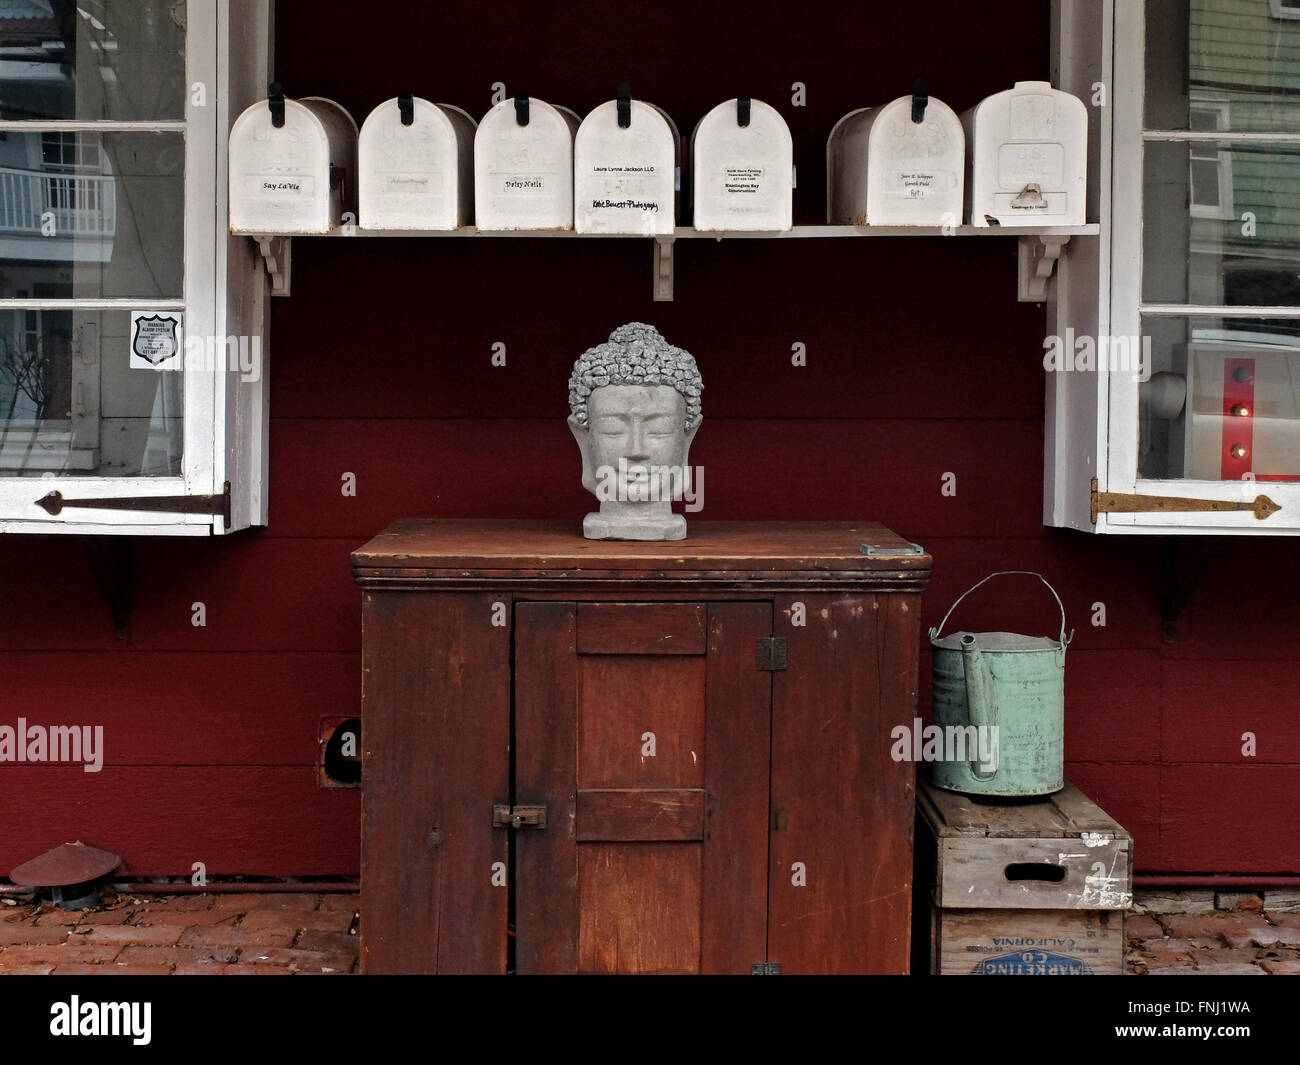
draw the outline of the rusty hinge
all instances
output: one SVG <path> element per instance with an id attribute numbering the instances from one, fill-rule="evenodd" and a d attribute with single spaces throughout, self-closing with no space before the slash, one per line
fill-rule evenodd
<path id="1" fill-rule="evenodd" d="M 1257 520 L 1264 520 L 1282 508 L 1266 496 L 1260 494 L 1252 501 L 1239 501 L 1187 498 L 1099 492 L 1097 478 L 1091 480 L 1091 522 L 1096 524 L 1098 514 L 1104 512 L 1144 513 L 1151 512 L 1252 512 Z"/>
<path id="2" fill-rule="evenodd" d="M 787 669 L 787 643 L 785 637 L 766 637 L 757 639 L 757 667 L 761 670 L 777 671 Z"/>
<path id="3" fill-rule="evenodd" d="M 65 508 L 81 508 L 191 514 L 206 514 L 222 517 L 227 527 L 231 525 L 231 487 L 229 482 L 225 482 L 222 493 L 213 495 L 156 496 L 89 499 L 65 499 L 60 491 L 52 491 L 34 503 L 52 515 L 57 516 Z"/>
<path id="4" fill-rule="evenodd" d="M 523 804 L 517 805 L 495 804 L 492 809 L 492 824 L 494 828 L 513 828 L 517 829 L 526 827 L 539 828 L 546 828 L 546 806 L 539 804 Z"/>
<path id="5" fill-rule="evenodd" d="M 751 975 L 779 975 L 781 971 L 779 963 L 773 962 L 758 962 L 751 965 Z"/>

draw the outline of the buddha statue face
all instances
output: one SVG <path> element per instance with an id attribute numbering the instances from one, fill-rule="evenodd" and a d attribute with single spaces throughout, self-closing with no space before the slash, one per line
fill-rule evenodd
<path id="1" fill-rule="evenodd" d="M 582 484 L 600 500 L 600 510 L 584 520 L 584 536 L 595 539 L 673 540 L 685 537 L 685 519 L 672 513 L 671 501 L 681 498 L 689 479 L 688 450 L 701 421 L 699 397 L 703 386 L 692 356 L 670 345 L 650 326 L 634 322 L 614 331 L 607 343 L 587 351 L 576 361 L 570 381 L 570 426 L 583 456 Z"/>

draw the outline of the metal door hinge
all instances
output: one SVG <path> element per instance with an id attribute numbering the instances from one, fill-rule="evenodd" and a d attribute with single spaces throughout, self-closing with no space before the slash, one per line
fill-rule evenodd
<path id="1" fill-rule="evenodd" d="M 860 544 L 860 553 L 872 557 L 907 555 L 925 555 L 925 550 L 921 545 L 909 542 L 903 547 L 882 546 L 875 544 Z"/>
<path id="2" fill-rule="evenodd" d="M 778 671 L 787 669 L 787 643 L 785 637 L 767 637 L 757 639 L 757 665 L 760 670 Z"/>
<path id="3" fill-rule="evenodd" d="M 95 499 L 67 499 L 58 491 L 52 491 L 34 503 L 53 516 L 59 515 L 64 508 L 79 508 L 189 514 L 205 514 L 222 517 L 227 528 L 231 525 L 231 487 L 229 482 L 225 482 L 222 494 L 208 495 L 156 496 L 134 497 L 114 497 Z"/>
<path id="4" fill-rule="evenodd" d="M 546 828 L 546 806 L 539 804 L 523 804 L 517 805 L 495 804 L 492 809 L 492 824 L 494 828 Z"/>
<path id="5" fill-rule="evenodd" d="M 1171 512 L 1252 512 L 1257 520 L 1264 520 L 1283 508 L 1265 495 L 1256 496 L 1253 501 L 1239 501 L 1099 492 L 1097 478 L 1091 480 L 1091 522 L 1096 525 L 1098 513 L 1122 512 L 1126 513 Z"/>
<path id="6" fill-rule="evenodd" d="M 779 975 L 781 971 L 779 963 L 773 962 L 758 962 L 751 965 L 751 975 Z"/>

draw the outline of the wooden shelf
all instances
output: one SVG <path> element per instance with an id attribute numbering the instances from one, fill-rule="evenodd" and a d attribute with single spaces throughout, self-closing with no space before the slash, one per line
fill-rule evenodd
<path id="1" fill-rule="evenodd" d="M 358 226 L 339 226 L 325 234 L 246 233 L 257 240 L 296 236 L 338 238 L 392 238 L 396 237 L 439 238 L 476 237 L 517 238 L 651 239 L 660 240 L 695 239 L 789 239 L 812 238 L 976 236 L 1082 236 L 1099 234 L 1100 225 L 1093 223 L 1079 226 L 1048 227 L 1018 226 L 979 227 L 964 225 L 947 232 L 940 226 L 891 226 L 803 225 L 784 231 L 700 231 L 690 227 L 677 227 L 672 234 L 599 234 L 554 230 L 479 231 L 474 225 L 452 230 L 387 230 L 365 229 Z"/>
<path id="2" fill-rule="evenodd" d="M 1023 301 L 1043 301 L 1047 281 L 1064 245 L 1074 236 L 1098 236 L 1100 224 L 1092 223 L 1079 226 L 1036 227 L 1032 226 L 952 227 L 906 226 L 802 225 L 783 231 L 700 231 L 690 227 L 676 227 L 672 234 L 602 234 L 580 233 L 570 230 L 529 230 L 481 231 L 472 225 L 453 230 L 373 230 L 353 225 L 339 226 L 324 234 L 247 233 L 258 245 L 272 280 L 272 294 L 287 296 L 290 290 L 291 244 L 294 237 L 354 239 L 359 238 L 530 238 L 652 240 L 654 247 L 654 300 L 670 301 L 674 298 L 673 245 L 678 239 L 712 239 L 717 241 L 740 239 L 848 239 L 872 237 L 1017 237 L 1020 243 L 1019 298 Z"/>

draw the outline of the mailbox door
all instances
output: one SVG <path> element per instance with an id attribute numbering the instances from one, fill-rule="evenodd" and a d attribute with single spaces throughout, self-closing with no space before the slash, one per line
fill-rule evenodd
<path id="1" fill-rule="evenodd" d="M 519 973 L 748 973 L 753 963 L 766 960 L 767 860 L 772 674 L 756 667 L 756 640 L 772 633 L 771 603 L 560 603 L 520 603 L 516 609 L 516 746 L 515 805 L 545 805 L 546 827 L 515 829 L 516 967 Z"/>
<path id="2" fill-rule="evenodd" d="M 451 118 L 437 105 L 420 98 L 412 98 L 412 124 L 404 126 L 397 97 L 375 107 L 360 130 L 358 183 L 360 226 L 367 229 L 404 229 L 451 230 L 459 226 L 462 209 L 458 197 L 462 165 L 457 133 Z"/>
<path id="3" fill-rule="evenodd" d="M 531 97 L 527 105 L 527 123 L 522 125 L 515 100 L 502 101 L 485 115 L 476 132 L 474 145 L 475 207 L 478 229 L 492 231 L 547 229 L 570 230 L 573 224 L 573 135 L 579 120 L 569 111 Z"/>
<path id="4" fill-rule="evenodd" d="M 624 129 L 618 125 L 616 100 L 598 106 L 588 115 L 577 132 L 574 151 L 575 227 L 578 232 L 597 233 L 672 234 L 675 224 L 675 185 L 677 138 L 668 118 L 655 106 L 635 100 L 630 101 L 630 125 Z"/>
<path id="5" fill-rule="evenodd" d="M 786 231 L 792 226 L 793 183 L 793 148 L 790 132 L 779 112 L 761 101 L 751 99 L 748 125 L 740 125 L 737 99 L 716 106 L 698 124 L 693 135 L 694 229 L 706 231 Z"/>
<path id="6" fill-rule="evenodd" d="M 965 157 L 965 134 L 958 116 L 943 102 L 931 96 L 921 123 L 912 122 L 912 97 L 901 97 L 875 111 L 871 119 L 867 156 L 867 193 L 866 220 L 868 225 L 940 225 L 960 223 L 964 209 Z"/>

